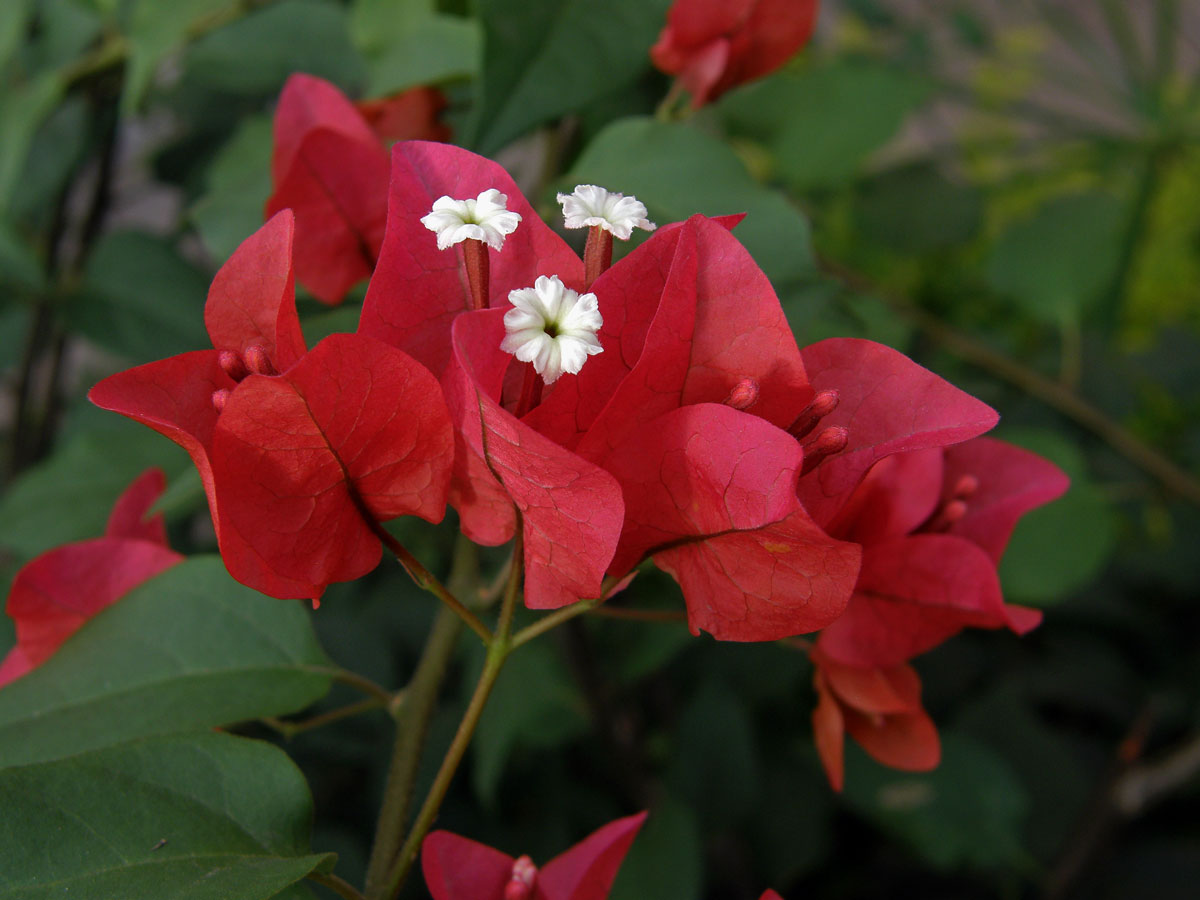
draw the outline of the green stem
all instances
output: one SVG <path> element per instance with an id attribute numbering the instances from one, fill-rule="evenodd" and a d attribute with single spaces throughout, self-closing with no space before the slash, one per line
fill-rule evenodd
<path id="1" fill-rule="evenodd" d="M 462 621 L 448 609 L 443 608 L 439 612 L 422 656 L 407 692 L 407 697 L 398 717 L 396 737 L 367 873 L 366 892 L 368 897 L 384 896 L 379 890 L 397 850 L 402 842 L 414 785 L 426 734 L 435 708 L 437 695 L 462 629 Z"/>
<path id="2" fill-rule="evenodd" d="M 392 706 L 396 700 L 395 695 L 370 679 L 349 670 L 339 668 L 332 673 L 333 680 L 354 688 L 375 699 L 383 706 Z"/>
<path id="3" fill-rule="evenodd" d="M 409 833 L 393 862 L 381 888 L 368 885 L 367 900 L 387 900 L 396 896 L 417 858 L 421 844 L 432 825 L 474 733 L 493 687 L 512 648 L 510 637 L 512 622 L 523 579 L 522 525 L 518 522 L 514 553 L 514 562 L 500 612 L 496 632 L 489 646 L 483 670 L 459 727 Z"/>
<path id="4" fill-rule="evenodd" d="M 347 900 L 364 900 L 363 895 L 350 884 L 343 879 L 335 875 L 316 872 L 307 874 L 307 879 L 328 888 Z"/>
<path id="5" fill-rule="evenodd" d="M 429 724 L 436 705 L 437 695 L 462 630 L 462 620 L 447 607 L 443 607 L 436 618 L 420 660 L 405 694 L 405 699 L 397 718 L 397 733 L 367 873 L 366 890 L 368 896 L 379 896 L 380 886 L 403 840 L 414 785 Z M 456 544 L 450 582 L 457 591 L 468 594 L 478 578 L 477 547 L 461 534 Z"/>
<path id="6" fill-rule="evenodd" d="M 291 722 L 273 717 L 268 717 L 261 721 L 277 731 L 286 739 L 290 739 L 297 734 L 311 730 L 366 712 L 386 707 L 387 702 L 382 702 L 377 698 L 371 697 L 326 712 L 301 721 Z"/>
<path id="7" fill-rule="evenodd" d="M 555 611 L 522 629 L 513 636 L 510 646 L 514 649 L 550 630 L 582 614 L 595 611 L 601 599 L 587 599 Z"/>

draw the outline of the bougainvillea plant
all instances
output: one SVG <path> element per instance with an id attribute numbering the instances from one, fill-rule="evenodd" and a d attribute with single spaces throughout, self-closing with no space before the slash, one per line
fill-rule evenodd
<path id="1" fill-rule="evenodd" d="M 329 81 L 295 73 L 277 99 L 265 221 L 220 265 L 200 311 L 211 345 L 114 373 L 91 388 L 91 402 L 154 429 L 184 449 L 195 466 L 224 569 L 245 588 L 243 639 L 277 654 L 269 665 L 241 662 L 239 641 L 211 649 L 219 660 L 192 664 L 166 647 L 158 674 L 134 672 L 139 690 L 184 668 L 202 686 L 188 695 L 194 730 L 229 724 L 205 705 L 255 678 L 255 691 L 269 691 L 283 668 L 306 684 L 247 707 L 289 735 L 299 728 L 277 717 L 299 710 L 335 678 L 368 693 L 360 704 L 317 719 L 318 725 L 382 706 L 397 719 L 397 735 L 362 890 L 332 871 L 333 860 L 287 843 L 274 806 L 225 787 L 226 768 L 267 750 L 230 735 L 203 734 L 203 754 L 168 761 L 179 720 L 136 734 L 138 792 L 175 765 L 201 769 L 187 802 L 237 806 L 237 836 L 219 851 L 194 851 L 160 819 L 130 838 L 121 867 L 186 860 L 195 879 L 230 872 L 271 897 L 305 876 L 346 898 L 395 898 L 418 866 L 433 900 L 606 900 L 647 813 L 619 817 L 543 865 L 433 827 L 508 659 L 544 634 L 589 614 L 621 609 L 625 589 L 655 568 L 679 585 L 673 608 L 655 611 L 719 642 L 762 643 L 811 667 L 812 721 L 816 753 L 834 791 L 843 790 L 846 734 L 881 764 L 910 772 L 936 767 L 941 745 L 911 660 L 967 628 L 1033 630 L 1041 614 L 1003 601 L 996 567 L 1019 517 L 1064 492 L 1067 478 L 1043 458 L 982 435 L 998 422 L 995 410 L 894 349 L 868 340 L 834 337 L 801 348 L 771 282 L 739 237 L 741 210 L 657 222 L 623 184 L 577 184 L 532 203 L 502 164 L 449 143 L 437 116 L 446 99 L 427 88 L 356 105 Z M 18 571 L 7 603 L 18 641 L 0 668 L 0 725 L 19 691 L 43 704 L 32 718 L 76 723 L 80 742 L 19 761 L 50 785 L 57 759 L 88 753 L 87 769 L 136 780 L 76 718 L 54 679 L 53 655 L 99 652 L 71 639 L 136 589 L 175 569 L 180 593 L 199 566 L 169 548 L 161 514 L 150 515 L 167 482 L 149 470 L 118 499 L 104 536 L 58 547 Z M 700 106 L 782 65 L 812 35 L 817 3 L 677 1 L 650 55 Z M 370 577 L 386 549 L 440 609 L 409 686 L 393 691 L 331 666 L 302 629 L 331 585 Z M 479 678 L 430 773 L 421 764 L 440 684 L 467 629 Z M 366 283 L 357 329 L 307 342 L 297 310 L 296 282 L 321 304 L 339 305 Z M 411 548 L 424 523 L 440 524 L 449 512 L 458 547 L 444 579 Z M 275 627 L 254 593 L 311 603 L 312 611 L 288 604 Z M 30 721 L 28 747 L 54 746 L 56 728 Z M 303 797 L 280 820 L 306 822 Z M 115 699 L 100 718 L 136 714 Z M 262 780 L 293 778 L 286 766 Z"/>

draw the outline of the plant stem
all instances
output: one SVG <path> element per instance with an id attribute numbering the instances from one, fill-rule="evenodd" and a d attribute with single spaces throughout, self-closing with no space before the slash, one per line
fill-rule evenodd
<path id="1" fill-rule="evenodd" d="M 526 643 L 536 637 L 582 614 L 595 611 L 601 600 L 598 598 L 582 600 L 548 614 L 517 632 L 512 638 L 511 645 L 514 649 Z"/>
<path id="2" fill-rule="evenodd" d="M 955 329 L 908 301 L 882 289 L 859 274 L 827 260 L 821 260 L 825 271 L 841 280 L 852 289 L 880 297 L 938 344 L 964 360 L 1008 382 L 1094 433 L 1118 453 L 1156 479 L 1170 492 L 1200 507 L 1200 481 L 1141 440 L 1073 391 L 991 348 L 980 341 Z"/>
<path id="3" fill-rule="evenodd" d="M 369 697 L 378 701 L 380 705 L 387 706 L 391 705 L 396 701 L 396 696 L 372 680 L 346 669 L 338 668 L 333 673 L 333 679 L 338 682 L 354 688 L 364 693 Z"/>
<path id="4" fill-rule="evenodd" d="M 402 842 L 421 754 L 439 690 L 462 629 L 462 621 L 449 607 L 441 607 L 419 662 L 405 694 L 405 701 L 398 714 L 397 733 L 367 873 L 366 894 L 375 896 Z M 469 593 L 478 580 L 477 547 L 460 533 L 457 542 L 449 581 L 459 592 Z"/>
<path id="5" fill-rule="evenodd" d="M 389 703 L 381 702 L 378 698 L 370 697 L 301 721 L 291 722 L 273 717 L 263 718 L 263 722 L 281 734 L 286 740 L 298 734 L 311 730 L 366 712 L 386 707 Z"/>
<path id="6" fill-rule="evenodd" d="M 367 873 L 366 894 L 370 897 L 384 896 L 379 891 L 403 837 L 421 752 L 436 703 L 436 698 L 462 628 L 462 621 L 444 606 L 439 612 L 420 661 L 408 688 L 406 700 L 398 717 L 396 737 Z"/>
<path id="7" fill-rule="evenodd" d="M 368 887 L 367 900 L 387 900 L 396 896 L 417 858 L 421 843 L 431 827 L 453 778 L 472 738 L 488 699 L 508 655 L 513 648 L 510 641 L 511 627 L 517 599 L 520 594 L 524 571 L 523 566 L 522 528 L 519 520 L 514 550 L 514 562 L 500 612 L 496 633 L 490 642 L 483 670 L 459 727 L 409 833 L 391 865 L 382 888 Z"/>
<path id="8" fill-rule="evenodd" d="M 307 879 L 328 888 L 347 900 L 364 900 L 364 896 L 350 884 L 343 879 L 331 873 L 329 874 L 314 872 L 307 875 Z"/>
<path id="9" fill-rule="evenodd" d="M 364 521 L 376 536 L 393 554 L 418 587 L 433 594 L 478 635 L 486 646 L 493 636 L 487 626 L 450 591 L 377 520 L 353 484 L 347 481 L 347 488 L 351 499 Z"/>

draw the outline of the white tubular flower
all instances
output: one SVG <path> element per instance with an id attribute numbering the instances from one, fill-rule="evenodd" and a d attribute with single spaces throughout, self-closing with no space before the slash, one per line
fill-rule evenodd
<path id="1" fill-rule="evenodd" d="M 622 240 L 629 240 L 633 228 L 638 227 L 652 232 L 657 226 L 648 220 L 646 207 L 634 197 L 608 191 L 600 186 L 586 185 L 577 185 L 571 194 L 558 193 L 557 200 L 563 207 L 566 228 L 580 228 L 598 226 Z"/>
<path id="2" fill-rule="evenodd" d="M 565 286 L 557 276 L 538 276 L 534 287 L 509 291 L 509 299 L 513 306 L 504 316 L 506 335 L 500 349 L 515 355 L 518 360 L 531 363 L 547 385 L 553 383 L 564 372 L 578 374 L 588 356 L 603 352 L 596 335 L 603 323 L 595 293 L 580 294 Z"/>
<path id="3" fill-rule="evenodd" d="M 474 199 L 456 200 L 448 196 L 442 196 L 434 202 L 432 211 L 421 219 L 426 228 L 436 233 L 438 248 L 444 250 L 466 239 L 472 239 L 485 242 L 495 250 L 501 250 L 506 236 L 515 231 L 522 218 L 520 214 L 506 209 L 507 196 L 496 189 L 487 189 Z"/>

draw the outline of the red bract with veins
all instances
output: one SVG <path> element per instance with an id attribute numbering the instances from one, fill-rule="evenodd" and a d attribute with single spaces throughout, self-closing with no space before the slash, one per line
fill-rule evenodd
<path id="1" fill-rule="evenodd" d="M 814 30 L 819 0 L 676 0 L 668 13 L 667 24 L 650 52 L 654 64 L 665 73 L 675 75 L 690 94 L 692 106 L 698 108 L 739 84 L 761 77 L 777 69 L 808 41 Z"/>
<path id="2" fill-rule="evenodd" d="M 434 900 L 605 900 L 623 860 L 646 816 L 644 812 L 611 822 L 543 866 L 537 868 L 528 855 L 514 858 L 490 847 L 445 831 L 436 831 L 426 837 L 422 846 L 422 866 L 426 884 Z"/>
<path id="3" fill-rule="evenodd" d="M 0 686 L 14 680 L 47 660 L 86 621 L 147 580 L 185 559 L 168 547 L 162 515 L 145 518 L 148 511 L 166 487 L 163 472 L 153 468 L 140 475 L 118 499 L 111 514 L 103 537 L 60 546 L 33 559 L 17 573 L 8 596 L 7 613 L 15 623 L 17 643 L 0 664 Z"/>
<path id="4" fill-rule="evenodd" d="M 848 732 L 872 758 L 887 766 L 907 771 L 926 771 L 936 767 L 940 759 L 940 743 L 936 728 L 920 703 L 921 682 L 911 666 L 871 667 L 848 666 L 834 661 L 815 649 L 810 656 L 814 666 L 814 683 L 819 701 L 813 713 L 814 735 L 818 753 L 833 789 L 841 791 L 844 780 L 844 736 Z"/>
<path id="5" fill-rule="evenodd" d="M 376 566 L 380 558 L 379 522 L 410 513 L 436 523 L 444 513 L 454 436 L 439 387 L 431 373 L 406 354 L 363 335 L 332 334 L 307 353 L 295 309 L 292 270 L 293 216 L 284 210 L 243 243 L 213 279 L 204 318 L 215 349 L 185 354 L 116 374 L 96 385 L 88 395 L 96 404 L 138 420 L 174 440 L 189 453 L 201 474 L 224 562 L 232 575 L 244 584 L 276 597 L 317 599 L 331 582 L 355 579 Z"/>
<path id="6" fill-rule="evenodd" d="M 525 601 L 531 608 L 554 608 L 600 594 L 605 573 L 621 576 L 644 556 L 661 549 L 658 561 L 683 583 L 692 626 L 726 639 L 759 640 L 818 629 L 841 613 L 859 565 L 857 547 L 831 540 L 811 523 L 794 496 L 801 463 L 795 440 L 777 426 L 791 423 L 811 397 L 798 350 L 769 282 L 723 224 L 702 218 L 660 232 L 592 283 L 605 322 L 599 336 L 604 349 L 575 376 L 563 376 L 527 416 L 514 415 L 524 367 L 502 350 L 507 292 L 532 285 L 539 274 L 557 275 L 566 287 L 582 287 L 582 261 L 537 216 L 497 164 L 455 148 L 417 143 L 394 148 L 392 205 L 384 251 L 364 307 L 360 331 L 411 351 L 436 368 L 449 362 L 442 380 L 459 439 L 451 497 L 466 535 L 483 544 L 508 541 L 521 518 L 526 569 Z M 443 251 L 419 220 L 438 196 L 471 197 L 493 187 L 503 192 L 523 220 L 499 252 L 491 251 L 489 309 L 466 313 L 472 299 L 464 259 L 455 251 Z M 659 491 L 652 452 L 684 460 L 674 490 L 697 489 L 696 498 L 679 499 Z M 754 416 L 722 405 L 739 382 L 751 377 L 766 386 Z M 683 407 L 696 407 L 667 423 L 656 420 Z M 654 445 L 645 457 L 618 447 Z M 712 465 L 724 453 L 731 465 Z"/>
<path id="7" fill-rule="evenodd" d="M 1008 628 L 1022 635 L 1041 622 L 1040 612 L 1004 603 L 995 567 L 1020 515 L 1063 494 L 1069 481 L 1056 466 L 1030 452 L 993 439 L 979 438 L 956 446 L 898 454 L 878 462 L 824 524 L 832 535 L 864 545 L 863 567 L 847 612 L 820 635 L 818 646 L 828 658 L 849 665 L 894 666 L 932 648 L 965 627 Z"/>
<path id="8" fill-rule="evenodd" d="M 329 304 L 339 304 L 352 284 L 370 276 L 381 251 L 387 212 L 388 155 L 381 141 L 356 107 L 332 84 L 309 75 L 297 74 L 290 76 L 279 99 L 274 121 L 274 143 L 271 167 L 273 192 L 266 205 L 267 218 L 288 207 L 296 216 L 296 277 L 317 299 Z"/>

